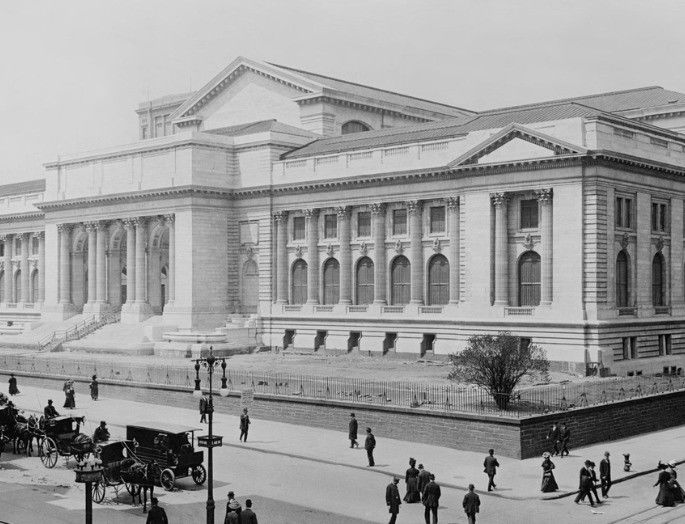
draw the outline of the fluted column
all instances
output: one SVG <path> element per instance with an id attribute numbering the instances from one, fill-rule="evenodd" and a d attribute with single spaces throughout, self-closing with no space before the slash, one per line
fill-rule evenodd
<path id="1" fill-rule="evenodd" d="M 408 201 L 407 206 L 409 216 L 411 265 L 411 290 L 410 303 L 419 304 L 423 303 L 423 291 L 424 287 L 423 276 L 423 253 L 422 238 L 423 234 L 422 227 L 422 203 L 419 201 Z"/>
<path id="2" fill-rule="evenodd" d="M 136 273 L 136 281 L 135 290 L 136 295 L 135 302 L 146 302 L 145 281 L 146 253 L 146 219 L 139 217 L 134 219 L 135 225 L 135 241 L 136 251 L 135 255 Z"/>
<path id="3" fill-rule="evenodd" d="M 277 232 L 276 236 L 277 272 L 277 303 L 284 304 L 288 302 L 288 272 L 289 267 L 286 247 L 287 243 L 287 211 L 279 211 L 274 214 Z"/>
<path id="4" fill-rule="evenodd" d="M 495 208 L 495 300 L 494 304 L 498 306 L 509 306 L 509 279 L 508 256 L 508 239 L 507 208 L 508 196 L 504 193 L 497 193 L 492 196 L 492 201 Z"/>
<path id="5" fill-rule="evenodd" d="M 135 284 L 136 280 L 135 256 L 136 252 L 135 231 L 135 224 L 133 219 L 124 219 L 123 223 L 126 231 L 126 248 L 127 252 L 126 257 L 126 275 L 127 279 L 126 300 L 126 304 L 131 304 L 135 299 L 136 294 L 135 292 L 136 288 Z"/>
<path id="6" fill-rule="evenodd" d="M 14 303 L 13 294 L 13 286 L 12 255 L 14 242 L 14 238 L 11 234 L 4 237 L 4 257 L 5 299 L 5 303 Z"/>
<path id="7" fill-rule="evenodd" d="M 348 206 L 341 206 L 336 209 L 338 220 L 340 248 L 340 291 L 339 304 L 351 304 L 351 245 L 350 222 L 350 210 Z"/>
<path id="8" fill-rule="evenodd" d="M 38 301 L 42 303 L 45 301 L 45 235 L 43 231 L 36 233 L 36 235 L 39 241 L 38 256 Z"/>
<path id="9" fill-rule="evenodd" d="M 30 276 L 29 259 L 28 261 L 29 253 L 29 245 L 30 237 L 29 233 L 21 233 L 21 274 L 22 290 L 21 297 L 16 297 L 22 301 L 20 302 L 26 303 L 30 302 Z"/>
<path id="10" fill-rule="evenodd" d="M 307 223 L 307 236 L 308 256 L 309 260 L 308 267 L 308 296 L 307 303 L 315 305 L 319 302 L 318 298 L 319 290 L 319 264 L 318 241 L 318 223 L 319 209 L 305 209 L 304 212 Z"/>
<path id="11" fill-rule="evenodd" d="M 90 222 L 85 224 L 85 229 L 87 234 L 88 250 L 87 266 L 88 270 L 88 283 L 87 287 L 88 295 L 88 303 L 92 303 L 96 301 L 97 287 L 97 269 L 96 265 L 97 245 L 97 234 L 96 223 Z"/>
<path id="12" fill-rule="evenodd" d="M 542 250 L 541 271 L 541 305 L 551 305 L 553 298 L 553 239 L 552 194 L 552 188 L 539 190 L 535 193 L 538 200 L 540 208 L 540 225 Z"/>
<path id="13" fill-rule="evenodd" d="M 374 261 L 374 303 L 384 305 L 386 304 L 386 252 L 385 239 L 386 235 L 385 210 L 385 204 L 381 203 L 374 203 L 370 205 L 373 219 Z"/>
<path id="14" fill-rule="evenodd" d="M 447 197 L 448 219 L 448 225 L 450 238 L 449 253 L 449 302 L 455 304 L 459 302 L 460 268 L 460 234 L 459 197 Z"/>
<path id="15" fill-rule="evenodd" d="M 96 225 L 96 235 L 97 233 L 96 243 L 96 301 L 105 303 L 107 299 L 107 292 L 106 285 L 107 281 L 106 276 L 107 272 L 106 263 L 107 227 L 107 222 L 98 222 Z M 89 275 L 89 288 L 91 278 Z M 89 255 L 89 266 L 90 264 L 90 253 Z"/>
<path id="16" fill-rule="evenodd" d="M 71 268 L 70 251 L 71 227 L 66 224 L 58 224 L 58 230 L 60 238 L 60 291 L 59 304 L 71 304 Z"/>
<path id="17" fill-rule="evenodd" d="M 168 228 L 169 238 L 169 254 L 168 256 L 169 260 L 167 280 L 168 296 L 168 302 L 171 303 L 175 300 L 175 215 L 165 215 L 165 222 Z"/>

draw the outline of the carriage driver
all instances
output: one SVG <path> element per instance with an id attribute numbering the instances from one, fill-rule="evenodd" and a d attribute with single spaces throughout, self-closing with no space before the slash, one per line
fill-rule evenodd
<path id="1" fill-rule="evenodd" d="M 110 433 L 106 426 L 106 421 L 101 421 L 99 426 L 94 432 L 92 440 L 95 443 L 107 441 L 110 439 Z"/>
<path id="2" fill-rule="evenodd" d="M 47 406 L 45 406 L 44 411 L 44 415 L 46 419 L 51 419 L 59 416 L 59 413 L 58 413 L 53 405 L 53 401 L 49 398 Z"/>

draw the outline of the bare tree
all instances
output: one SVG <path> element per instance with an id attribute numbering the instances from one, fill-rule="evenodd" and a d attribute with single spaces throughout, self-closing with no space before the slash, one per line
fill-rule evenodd
<path id="1" fill-rule="evenodd" d="M 449 355 L 452 366 L 448 379 L 463 381 L 476 384 L 488 390 L 498 407 L 503 410 L 508 407 L 513 391 L 524 376 L 547 378 L 549 366 L 545 351 L 540 347 L 530 343 L 529 339 L 513 336 L 508 332 L 499 332 L 497 336 L 487 335 L 477 335 L 469 338 L 467 346 L 461 353 Z"/>

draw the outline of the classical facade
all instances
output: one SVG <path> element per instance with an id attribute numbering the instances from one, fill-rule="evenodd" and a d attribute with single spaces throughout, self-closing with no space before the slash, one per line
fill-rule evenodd
<path id="1" fill-rule="evenodd" d="M 460 350 L 470 335 L 508 330 L 543 346 L 556 365 L 578 370 L 598 364 L 622 373 L 681 368 L 685 353 L 685 256 L 684 252 L 685 94 L 651 87 L 479 112 L 425 100 L 273 64 L 238 58 L 198 91 L 151 101 L 138 107 L 138 142 L 49 162 L 43 179 L 0 187 L 0 320 L 27 329 L 120 310 L 122 327 L 156 318 L 163 331 L 209 332 L 225 324 L 230 314 L 254 318 L 264 345 L 311 350 L 360 351 L 373 354 L 440 355 Z"/>

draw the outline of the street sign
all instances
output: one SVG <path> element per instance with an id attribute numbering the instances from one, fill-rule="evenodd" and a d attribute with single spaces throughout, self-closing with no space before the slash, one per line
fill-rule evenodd
<path id="1" fill-rule="evenodd" d="M 212 448 L 217 447 L 222 447 L 222 442 L 223 436 L 219 435 L 212 435 L 211 440 L 209 435 L 202 435 L 197 437 L 198 447 Z"/>

